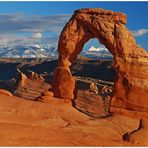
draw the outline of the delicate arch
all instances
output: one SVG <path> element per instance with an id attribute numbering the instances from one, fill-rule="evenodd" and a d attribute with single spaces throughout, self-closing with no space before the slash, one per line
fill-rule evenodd
<path id="1" fill-rule="evenodd" d="M 113 107 L 129 109 L 140 111 L 148 111 L 148 106 L 147 108 L 146 101 L 148 104 L 148 95 L 145 94 L 148 89 L 148 77 L 147 79 L 148 71 L 148 66 L 147 68 L 148 60 L 148 54 L 144 49 L 137 46 L 135 41 L 132 35 L 125 26 L 126 22 L 126 14 L 111 11 L 102 9 L 81 9 L 76 11 L 69 21 L 65 26 L 60 36 L 58 46 L 59 57 L 58 61 L 58 65 L 54 73 L 53 82 L 53 86 L 52 86 L 54 94 L 57 97 L 69 99 L 75 98 L 73 94 L 75 86 L 75 81 L 71 74 L 69 67 L 75 60 L 81 51 L 84 45 L 89 39 L 93 38 L 97 38 L 101 44 L 105 45 L 108 50 L 113 54 L 114 60 L 114 67 L 116 71 L 116 77 L 111 105 Z"/>

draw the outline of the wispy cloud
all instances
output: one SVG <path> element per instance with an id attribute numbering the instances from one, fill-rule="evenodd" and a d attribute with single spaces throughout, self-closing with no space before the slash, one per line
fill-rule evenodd
<path id="1" fill-rule="evenodd" d="M 29 45 L 36 44 L 41 45 L 45 45 L 49 44 L 48 45 L 56 47 L 58 42 L 58 35 L 52 36 L 43 37 L 41 33 L 35 33 L 31 36 L 21 36 L 9 34 L 4 35 L 0 35 L 0 47 L 3 46 L 9 46 L 24 45 Z"/>
<path id="2" fill-rule="evenodd" d="M 57 44 L 54 42 L 57 42 L 58 36 L 66 22 L 68 21 L 71 15 L 67 14 L 60 14 L 43 16 L 41 15 L 33 15 L 21 13 L 17 13 L 13 14 L 0 14 L 0 33 L 1 31 L 0 40 L 0 46 L 7 45 L 23 44 L 28 43 L 33 43 L 50 42 L 50 40 L 53 44 Z M 52 36 L 44 36 L 44 33 L 52 34 Z"/>
<path id="3" fill-rule="evenodd" d="M 17 13 L 13 14 L 0 14 L 0 32 L 6 33 L 9 32 L 9 33 L 12 32 L 35 32 L 40 30 L 41 31 L 53 31 L 53 32 L 57 31 L 57 32 L 61 30 L 65 23 L 69 19 L 70 15 L 66 14 L 60 14 L 44 16 L 36 15 L 32 15 L 20 13 Z"/>
<path id="4" fill-rule="evenodd" d="M 148 33 L 148 29 L 139 29 L 141 30 L 137 30 L 132 32 L 135 37 L 142 36 Z"/>

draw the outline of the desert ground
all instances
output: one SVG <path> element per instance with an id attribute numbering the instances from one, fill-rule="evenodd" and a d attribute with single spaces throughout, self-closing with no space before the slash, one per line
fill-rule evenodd
<path id="1" fill-rule="evenodd" d="M 148 134 L 148 124 L 147 120 L 144 120 L 144 127 L 138 131 L 130 135 L 127 141 L 123 140 L 123 136 L 125 133 L 130 132 L 138 128 L 139 124 L 139 119 L 137 118 L 130 117 L 117 114 L 114 114 L 105 118 L 97 118 L 91 117 L 79 111 L 72 107 L 71 103 L 58 98 L 48 98 L 48 101 L 44 102 L 34 101 L 24 99 L 19 97 L 0 95 L 0 132 L 0 145 L 3 146 L 147 146 L 148 144 L 147 140 Z"/>
<path id="2" fill-rule="evenodd" d="M 50 76 L 41 74 L 42 72 L 50 69 L 45 65 L 53 65 L 57 61 L 41 61 L 37 62 L 34 60 L 31 62 L 16 62 L 16 60 L 10 59 L 1 61 L 1 70 L 0 77 L 1 75 L 0 114 L 0 145 L 3 146 L 147 146 L 148 144 L 147 140 L 148 134 L 148 123 L 147 119 L 140 118 L 134 113 L 127 111 L 127 114 L 123 114 L 115 113 L 109 114 L 108 107 L 110 98 L 103 100 L 100 94 L 96 94 L 96 88 L 91 89 L 90 84 L 97 84 L 99 92 L 107 85 L 111 87 L 113 84 L 113 76 L 109 75 L 94 75 L 95 78 L 90 78 L 92 73 L 87 73 L 91 67 L 92 71 L 103 67 L 104 71 L 112 71 L 112 62 L 110 61 L 105 62 L 93 61 L 88 61 L 83 59 L 79 60 L 75 63 L 72 72 L 77 75 L 89 74 L 85 77 L 75 76 L 78 86 L 77 98 L 75 102 L 65 99 L 53 97 L 52 93 L 47 90 L 51 87 L 50 80 Z M 110 83 L 96 78 L 104 78 L 111 81 Z M 18 68 L 25 73 L 17 71 Z M 11 69 L 14 73 L 9 73 Z M 33 70 L 38 73 L 28 71 Z M 18 85 L 15 87 L 14 81 Z M 10 88 L 6 91 L 3 91 L 7 88 Z M 130 112 L 131 116 L 128 116 Z M 44 68 L 41 70 L 40 67 Z M 54 69 L 54 65 L 52 69 Z M 15 90 L 11 89 L 15 88 Z"/>

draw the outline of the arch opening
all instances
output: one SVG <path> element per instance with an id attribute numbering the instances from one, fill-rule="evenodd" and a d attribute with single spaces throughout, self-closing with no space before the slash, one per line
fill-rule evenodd
<path id="1" fill-rule="evenodd" d="M 105 60 L 110 61 L 108 60 L 113 60 L 113 56 L 111 52 L 102 44 L 101 45 L 97 38 L 94 38 L 90 39 L 85 43 L 81 53 L 78 55 L 86 57 L 93 60 Z"/>
<path id="2" fill-rule="evenodd" d="M 114 62 L 113 56 L 105 46 L 99 43 L 98 39 L 94 38 L 89 40 L 84 44 L 84 45 L 81 52 L 78 56 L 76 60 L 72 65 L 71 68 L 70 67 L 73 76 L 88 78 L 97 79 L 108 82 L 114 82 L 116 73 L 114 67 L 113 68 Z"/>
<path id="3" fill-rule="evenodd" d="M 98 40 L 99 39 L 93 38 L 87 41 L 84 45 L 81 52 L 80 53 L 75 61 L 71 66 L 70 69 L 74 78 L 76 82 L 74 95 L 73 106 L 80 111 L 93 117 L 104 117 L 109 115 L 109 105 L 113 90 L 114 83 L 115 77 L 115 71 L 113 65 L 113 56 L 105 46 L 100 44 Z M 101 110 L 97 109 L 101 107 Z"/>

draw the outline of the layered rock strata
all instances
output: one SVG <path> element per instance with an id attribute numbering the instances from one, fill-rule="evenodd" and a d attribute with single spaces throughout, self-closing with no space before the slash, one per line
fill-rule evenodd
<path id="1" fill-rule="evenodd" d="M 126 15 L 122 13 L 101 9 L 84 9 L 76 10 L 73 15 L 69 21 L 65 26 L 62 31 L 59 39 L 58 48 L 59 55 L 58 64 L 57 68 L 55 69 L 52 88 L 53 90 L 54 96 L 62 98 L 73 99 L 75 90 L 75 81 L 70 71 L 70 67 L 82 50 L 83 46 L 89 39 L 93 38 L 97 38 L 99 42 L 105 46 L 112 54 L 114 58 L 114 67 L 116 71 L 116 76 L 113 93 L 111 104 L 111 108 L 113 107 L 139 111 L 148 112 L 148 94 L 147 96 L 148 88 L 148 53 L 142 48 L 137 45 L 135 40 L 131 32 L 125 27 L 126 21 Z"/>

